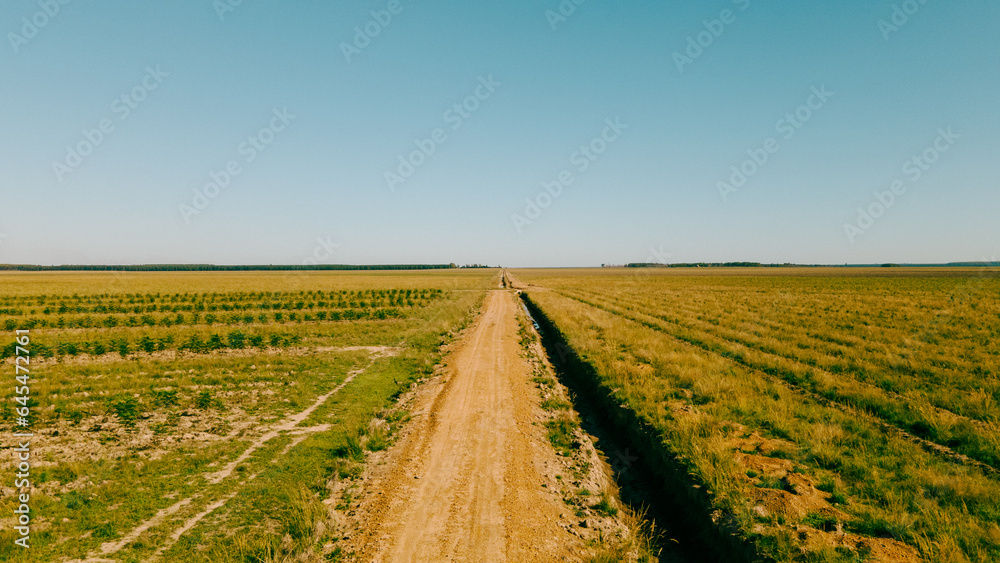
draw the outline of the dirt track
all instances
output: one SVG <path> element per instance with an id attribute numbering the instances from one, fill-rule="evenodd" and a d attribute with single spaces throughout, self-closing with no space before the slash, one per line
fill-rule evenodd
<path id="1" fill-rule="evenodd" d="M 518 304 L 510 291 L 491 291 L 486 298 L 485 312 L 450 356 L 446 371 L 437 383 L 426 386 L 415 399 L 411 425 L 372 475 L 356 513 L 358 522 L 346 547 L 361 561 L 395 562 L 400 561 L 578 561 L 583 541 L 559 525 L 568 510 L 555 492 L 543 487 L 545 467 L 558 465 L 559 459 L 545 440 L 545 429 L 537 422 L 538 393 L 531 383 L 528 363 L 521 355 L 516 317 Z"/>

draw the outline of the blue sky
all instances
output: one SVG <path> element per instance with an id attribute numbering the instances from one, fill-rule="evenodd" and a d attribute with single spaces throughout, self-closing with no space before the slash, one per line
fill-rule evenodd
<path id="1" fill-rule="evenodd" d="M 15 263 L 352 263 L 484 263 L 514 266 L 567 266 L 636 261 L 907 262 L 996 259 L 1000 252 L 1000 102 L 1000 3 L 983 1 L 777 3 L 752 0 L 695 2 L 533 0 L 517 2 L 308 2 L 180 0 L 171 2 L 13 1 L 0 6 L 0 122 L 0 171 L 5 204 L 0 209 L 0 262 Z"/>

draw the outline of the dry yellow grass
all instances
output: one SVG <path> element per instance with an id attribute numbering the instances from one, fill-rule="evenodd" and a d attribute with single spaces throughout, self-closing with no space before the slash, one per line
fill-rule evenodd
<path id="1" fill-rule="evenodd" d="M 996 561 L 1000 556 L 996 530 L 1000 517 L 995 500 L 1000 490 L 995 474 L 949 456 L 955 449 L 993 467 L 998 465 L 997 419 L 1000 283 L 985 270 L 867 272 L 875 277 L 857 271 L 804 269 L 786 272 L 775 270 L 702 271 L 558 270 L 515 272 L 531 298 L 627 407 L 661 431 L 667 448 L 692 464 L 692 470 L 712 489 L 715 504 L 729 512 L 744 534 L 783 560 L 855 560 L 874 548 L 874 557 L 901 561 L 920 556 L 929 561 Z M 912 442 L 892 427 L 917 433 L 941 450 L 936 454 Z M 891 537 L 875 547 L 862 548 L 853 538 Z M 825 504 L 817 503 L 793 483 L 808 483 Z M 829 520 L 845 527 L 844 537 L 823 529 Z M 769 477 L 753 464 L 784 468 Z"/>

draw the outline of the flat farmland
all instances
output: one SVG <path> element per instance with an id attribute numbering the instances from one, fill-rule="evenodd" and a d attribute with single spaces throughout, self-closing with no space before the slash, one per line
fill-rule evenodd
<path id="1" fill-rule="evenodd" d="M 339 481 L 359 475 L 367 451 L 383 450 L 407 415 L 392 408 L 396 396 L 433 372 L 440 359 L 440 347 L 472 319 L 489 288 L 498 285 L 497 270 L 421 272 L 51 273 L 10 273 L 0 276 L 0 324 L 6 334 L 0 354 L 11 376 L 2 396 L 11 401 L 15 390 L 15 331 L 27 330 L 30 338 L 29 416 L 23 421 L 14 408 L 5 408 L 0 416 L 5 448 L 0 561 L 259 561 L 336 559 L 337 551 L 327 501 Z M 31 551 L 15 546 L 13 478 L 17 471 L 12 434 L 31 432 Z"/>
<path id="2" fill-rule="evenodd" d="M 632 268 L 589 270 L 514 270 L 512 276 L 532 308 L 607 396 L 608 403 L 654 434 L 646 450 L 636 454 L 650 465 L 672 465 L 689 478 L 685 490 L 672 492 L 710 515 L 711 524 L 766 561 L 886 561 L 983 562 L 1000 560 L 1000 323 L 1000 282 L 994 269 L 844 268 L 705 269 Z"/>

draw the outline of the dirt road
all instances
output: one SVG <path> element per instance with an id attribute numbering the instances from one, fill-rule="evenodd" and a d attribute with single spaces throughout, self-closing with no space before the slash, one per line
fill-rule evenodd
<path id="1" fill-rule="evenodd" d="M 453 352 L 441 380 L 426 387 L 414 401 L 413 422 L 374 471 L 356 511 L 357 523 L 345 547 L 360 561 L 396 562 L 441 561 L 509 562 L 577 561 L 583 540 L 566 530 L 567 508 L 555 492 L 546 487 L 546 470 L 560 463 L 545 437 L 545 428 L 537 422 L 539 394 L 530 381 L 530 371 L 519 344 L 517 314 L 519 305 L 511 291 L 491 291 L 486 298 L 485 312 Z"/>

